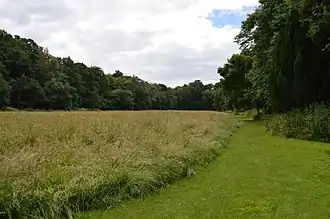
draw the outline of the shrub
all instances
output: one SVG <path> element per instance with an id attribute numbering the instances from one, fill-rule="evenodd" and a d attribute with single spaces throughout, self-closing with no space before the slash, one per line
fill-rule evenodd
<path id="1" fill-rule="evenodd" d="M 274 135 L 287 137 L 290 138 L 296 138 L 306 140 L 319 141 L 326 142 L 330 142 L 330 107 L 325 105 L 318 105 L 316 104 L 302 110 L 298 109 L 282 114 L 269 116 L 266 120 L 266 127 L 269 132 Z"/>

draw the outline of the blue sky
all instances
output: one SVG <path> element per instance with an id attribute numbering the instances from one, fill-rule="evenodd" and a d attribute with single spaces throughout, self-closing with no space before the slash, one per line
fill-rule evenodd
<path id="1" fill-rule="evenodd" d="M 214 27 L 218 27 L 220 28 L 229 25 L 235 28 L 239 28 L 241 26 L 241 22 L 246 18 L 247 14 L 252 12 L 255 7 L 244 7 L 243 10 L 225 10 L 213 9 L 212 11 L 206 19 L 211 20 Z"/>

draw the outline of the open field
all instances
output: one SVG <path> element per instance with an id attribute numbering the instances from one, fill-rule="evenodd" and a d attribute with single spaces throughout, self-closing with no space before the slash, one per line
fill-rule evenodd
<path id="1" fill-rule="evenodd" d="M 0 113 L 0 218 L 52 218 L 69 217 L 77 212 L 96 208 L 113 206 L 124 199 L 135 197 L 143 197 L 177 179 L 193 175 L 195 167 L 208 163 L 217 153 L 220 145 L 225 143 L 230 133 L 230 125 L 237 124 L 235 120 L 223 114 L 215 112 L 174 112 L 143 111 L 141 112 L 13 112 Z"/>
<path id="2" fill-rule="evenodd" d="M 243 125 L 232 138 L 227 150 L 206 168 L 199 170 L 195 176 L 188 180 L 183 180 L 170 186 L 159 193 L 145 199 L 131 201 L 123 204 L 119 208 L 110 209 L 106 212 L 102 211 L 92 212 L 84 215 L 80 219 L 146 219 L 232 219 L 330 219 L 330 144 L 275 137 L 266 134 L 262 124 L 253 122 Z"/>

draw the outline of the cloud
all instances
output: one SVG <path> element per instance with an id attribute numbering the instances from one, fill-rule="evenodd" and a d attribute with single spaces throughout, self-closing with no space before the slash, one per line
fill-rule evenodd
<path id="1" fill-rule="evenodd" d="M 232 26 L 234 28 L 240 28 L 242 21 L 246 18 L 247 14 L 253 12 L 253 11 L 255 7 L 254 6 L 250 6 L 248 7 L 244 7 L 241 9 L 231 10 L 225 9 L 227 10 L 219 9 L 213 9 L 212 12 L 205 18 L 211 21 L 213 25 L 213 27 L 224 27 L 228 25 Z"/>
<path id="2" fill-rule="evenodd" d="M 218 66 L 223 64 L 231 54 L 238 51 L 238 47 L 233 43 L 233 39 L 240 29 L 237 25 L 230 26 L 233 19 L 221 19 L 220 11 L 234 11 L 239 14 L 243 14 L 238 20 L 243 19 L 246 10 L 257 5 L 257 0 L 233 0 L 229 1 L 209 0 L 169 0 L 161 2 L 150 0 L 124 0 L 120 1 L 114 0 L 58 0 L 54 1 L 34 0 L 0 0 L 0 27 L 11 33 L 34 39 L 39 44 L 48 48 L 52 54 L 59 56 L 69 56 L 76 61 L 83 62 L 89 65 L 97 65 L 103 68 L 106 72 L 111 73 L 118 69 L 130 75 L 134 74 L 148 81 L 162 83 L 173 86 L 199 79 L 206 83 L 218 81 L 216 70 Z M 222 25 L 215 25 L 215 19 L 220 20 Z"/>

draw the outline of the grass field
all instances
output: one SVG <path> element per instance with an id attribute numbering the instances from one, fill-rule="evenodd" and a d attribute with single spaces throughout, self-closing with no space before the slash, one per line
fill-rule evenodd
<path id="1" fill-rule="evenodd" d="M 0 114 L 0 218 L 53 218 L 70 217 L 77 212 L 96 208 L 113 206 L 125 199 L 143 197 L 177 179 L 192 176 L 196 167 L 207 163 L 216 156 L 219 146 L 226 143 L 226 139 L 230 134 L 230 126 L 237 122 L 224 114 L 213 112 L 167 112 L 145 111 L 138 112 L 5 112 Z"/>
<path id="2" fill-rule="evenodd" d="M 205 169 L 200 169 L 192 179 L 181 181 L 146 199 L 128 202 L 117 208 L 106 211 L 92 212 L 84 215 L 80 219 L 146 219 L 181 219 L 185 218 L 194 219 L 248 219 L 330 219 L 330 144 L 326 144 L 306 141 L 273 137 L 265 133 L 263 125 L 255 122 L 244 125 L 234 136 L 229 145 L 228 149 Z"/>

